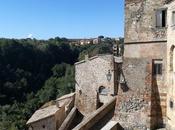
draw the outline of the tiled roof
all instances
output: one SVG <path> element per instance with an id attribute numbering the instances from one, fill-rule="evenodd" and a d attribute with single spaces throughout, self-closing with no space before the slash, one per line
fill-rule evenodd
<path id="1" fill-rule="evenodd" d="M 53 106 L 50 106 L 46 108 L 37 110 L 28 121 L 27 124 L 31 124 L 32 123 L 46 118 L 54 115 L 59 109 L 56 105 L 51 105 Z"/>

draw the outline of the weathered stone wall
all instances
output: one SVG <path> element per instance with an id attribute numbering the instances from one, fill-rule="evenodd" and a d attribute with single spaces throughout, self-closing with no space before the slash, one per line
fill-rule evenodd
<path id="1" fill-rule="evenodd" d="M 164 4 L 166 0 L 125 0 L 125 43 L 137 42 L 141 42 L 156 41 L 166 40 L 166 28 L 156 28 L 156 24 L 155 16 L 156 10 L 164 7 Z"/>
<path id="2" fill-rule="evenodd" d="M 173 130 L 175 129 L 175 98 L 175 49 L 173 49 L 173 44 L 175 47 L 175 27 L 173 23 L 172 22 L 172 12 L 175 11 L 175 1 L 168 5 L 168 11 L 167 15 L 168 19 L 168 30 L 167 32 L 168 36 L 167 41 L 167 83 L 168 88 L 167 103 L 167 111 L 168 127 L 172 127 L 170 128 Z M 170 102 L 172 102 L 174 104 L 172 109 L 170 106 Z M 171 61 L 172 59 L 172 63 Z"/>
<path id="3" fill-rule="evenodd" d="M 123 69 L 123 73 L 126 80 L 126 84 L 120 84 L 117 101 L 115 117 L 114 118 L 115 121 L 119 121 L 123 127 L 124 125 L 125 129 L 127 129 L 131 130 L 135 129 L 142 130 L 146 130 L 147 128 L 151 129 L 160 128 L 163 126 L 165 117 L 166 115 L 166 88 L 163 84 L 163 77 L 155 78 L 152 73 L 152 68 L 153 62 L 152 58 L 125 58 L 122 69 Z"/>
<path id="4" fill-rule="evenodd" d="M 65 108 L 65 106 L 62 106 L 56 113 L 54 116 L 54 121 L 56 124 L 56 130 L 58 130 L 58 127 L 59 129 L 61 125 L 65 119 L 67 115 Z"/>
<path id="5" fill-rule="evenodd" d="M 134 130 L 132 129 L 143 130 L 147 130 L 147 128 L 150 128 L 151 124 L 151 117 L 150 119 L 151 111 L 151 97 L 152 81 L 151 83 L 152 77 L 152 60 L 144 58 L 143 59 L 129 58 L 125 58 L 123 66 L 123 72 L 126 79 L 126 85 L 120 85 L 118 94 L 115 112 L 114 120 L 120 123 L 122 127 L 123 127 L 128 130 Z M 124 91 L 124 90 L 128 90 L 129 91 Z"/>
<path id="6" fill-rule="evenodd" d="M 158 77 L 154 77 L 153 80 L 153 86 L 159 90 L 157 91 L 156 92 L 157 98 L 154 98 L 154 103 L 157 99 L 159 103 L 159 99 L 160 100 L 161 108 L 161 110 L 160 110 L 157 108 L 155 108 L 155 112 L 156 111 L 158 110 L 162 112 L 163 113 L 159 114 L 161 116 L 162 114 L 164 120 L 166 116 L 166 105 L 167 93 L 166 76 L 166 72 L 167 68 L 166 67 L 167 61 L 166 52 L 167 54 L 166 43 L 164 42 L 160 43 L 156 43 L 152 42 L 154 43 L 130 44 L 126 44 L 125 47 L 125 54 L 124 54 L 126 58 L 140 58 L 140 59 L 144 58 L 148 58 L 154 60 L 158 59 L 162 59 L 163 60 L 163 64 L 162 75 Z M 137 75 L 135 75 L 135 78 L 140 77 Z M 161 123 L 163 121 L 160 121 L 160 125 Z M 136 68 L 135 68 L 136 70 L 138 69 Z M 134 81 L 133 84 L 135 84 Z"/>
<path id="7" fill-rule="evenodd" d="M 75 64 L 75 70 L 76 90 L 76 97 L 75 102 L 76 106 L 80 112 L 84 115 L 87 115 L 92 112 L 98 108 L 98 96 L 97 92 L 98 92 L 100 86 L 102 86 L 106 87 L 106 91 L 108 94 L 109 95 L 115 93 L 113 92 L 114 84 L 114 73 L 113 56 L 111 55 L 103 55 L 91 58 L 90 58 L 85 61 L 80 62 Z M 110 81 L 108 81 L 106 75 L 107 75 L 110 70 L 111 77 Z"/>
<path id="8" fill-rule="evenodd" d="M 164 59 L 166 60 L 166 44 L 167 44 L 166 42 L 158 43 L 152 42 L 154 43 L 146 43 L 142 44 L 144 43 L 136 44 L 125 44 L 124 57 L 135 58 L 145 58 L 160 59 Z M 164 62 L 166 63 L 166 61 Z"/>
<path id="9" fill-rule="evenodd" d="M 56 117 L 52 116 L 46 119 L 44 119 L 40 121 L 33 123 L 32 123 L 30 127 L 33 129 L 31 130 L 57 130 L 56 127 L 56 123 L 55 118 Z"/>
<path id="10" fill-rule="evenodd" d="M 104 115 L 108 115 L 112 109 L 113 111 L 114 107 L 115 109 L 116 97 L 114 97 L 108 101 L 109 102 L 105 104 L 95 111 L 87 116 L 87 117 L 84 118 L 83 121 L 74 128 L 72 129 L 75 130 L 99 130 L 98 126 L 96 126 L 96 122 L 97 124 L 98 122 L 103 123 L 101 122 L 99 121 L 102 121 L 100 120 L 106 116 Z M 93 128 L 94 127 L 96 128 Z"/>
<path id="11" fill-rule="evenodd" d="M 156 23 L 155 18 L 156 10 L 159 9 L 163 8 L 167 8 L 167 4 L 165 6 L 166 0 L 126 0 L 125 3 L 125 48 L 124 57 L 127 58 L 136 58 L 140 59 L 140 61 L 145 58 L 147 58 L 153 61 L 154 60 L 159 59 L 163 60 L 163 64 L 162 75 L 152 77 L 152 95 L 155 95 L 150 98 L 151 102 L 151 122 L 150 124 L 152 128 L 156 127 L 160 127 L 165 123 L 167 104 L 166 106 L 167 92 L 166 75 L 167 51 L 166 47 L 167 47 L 166 41 L 167 39 L 167 27 L 161 28 L 156 28 L 155 23 Z M 140 79 L 138 74 L 136 72 L 135 76 L 133 73 L 135 79 Z M 133 80 L 131 81 L 133 85 L 137 85 L 139 83 L 135 83 L 133 78 L 130 78 Z M 141 72 L 137 69 L 139 68 L 135 68 L 137 72 Z M 150 71 L 153 71 L 152 67 Z"/>

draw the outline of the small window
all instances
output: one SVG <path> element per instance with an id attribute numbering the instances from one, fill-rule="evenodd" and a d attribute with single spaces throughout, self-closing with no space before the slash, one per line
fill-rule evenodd
<path id="1" fill-rule="evenodd" d="M 173 101 L 171 99 L 170 104 L 170 108 L 173 109 L 174 105 Z"/>
<path id="2" fill-rule="evenodd" d="M 161 10 L 157 10 L 156 13 L 156 27 L 160 28 L 165 27 L 166 27 L 166 19 L 167 13 L 166 9 L 159 9 Z"/>
<path id="3" fill-rule="evenodd" d="M 156 75 L 162 75 L 162 60 L 154 60 L 153 69 L 153 74 Z"/>
<path id="4" fill-rule="evenodd" d="M 107 95 L 108 93 L 108 89 L 106 87 L 102 86 L 100 86 L 99 89 L 99 94 L 102 95 Z"/>
<path id="5" fill-rule="evenodd" d="M 172 25 L 175 25 L 175 11 L 173 11 L 172 14 Z"/>

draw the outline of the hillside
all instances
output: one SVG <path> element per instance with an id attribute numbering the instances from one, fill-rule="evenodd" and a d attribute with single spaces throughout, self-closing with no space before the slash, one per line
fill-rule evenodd
<path id="1" fill-rule="evenodd" d="M 89 45 L 79 46 L 69 45 L 67 38 L 60 38 L 56 38 L 47 40 L 25 39 L 0 39 L 0 130 L 22 130 L 27 129 L 25 124 L 27 120 L 35 110 L 42 106 L 46 102 L 53 100 L 62 95 L 69 93 L 74 90 L 74 63 L 83 58 L 85 54 L 89 54 L 91 56 L 101 53 L 111 53 L 111 49 L 114 42 L 112 39 L 105 39 L 102 43 L 95 45 Z"/>

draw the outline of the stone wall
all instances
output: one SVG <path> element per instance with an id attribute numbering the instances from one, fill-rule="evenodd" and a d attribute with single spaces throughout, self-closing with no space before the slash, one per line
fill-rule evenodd
<path id="1" fill-rule="evenodd" d="M 30 127 L 33 129 L 31 130 L 56 130 L 57 126 L 56 128 L 56 123 L 55 118 L 56 117 L 53 116 L 49 117 L 49 118 L 38 121 L 39 122 L 32 123 Z"/>
<path id="2" fill-rule="evenodd" d="M 95 110 L 99 107 L 98 100 L 98 92 L 100 87 L 102 86 L 106 88 L 105 92 L 107 95 L 105 96 L 108 96 L 114 93 L 113 91 L 114 85 L 114 73 L 113 56 L 111 55 L 100 55 L 102 56 L 93 57 L 75 64 L 75 70 L 76 90 L 76 96 L 75 103 L 77 108 L 83 115 L 87 115 Z M 111 75 L 110 81 L 108 81 L 106 76 L 110 71 L 110 77 Z"/>
<path id="3" fill-rule="evenodd" d="M 99 122 L 100 124 L 103 122 L 100 122 L 102 118 L 103 118 L 110 113 L 110 111 L 114 109 L 115 108 L 116 98 L 117 97 L 114 97 L 108 101 L 109 102 L 105 104 L 95 111 L 87 116 L 87 117 L 84 118 L 83 121 L 74 128 L 72 129 L 75 130 L 99 130 L 99 128 L 96 128 L 99 126 L 95 126 L 97 125 L 95 124 Z M 94 126 L 95 128 L 92 127 Z"/>
<path id="4" fill-rule="evenodd" d="M 125 44 L 124 57 L 135 58 L 145 58 L 160 59 L 164 59 L 165 61 L 164 63 L 166 63 L 166 48 L 167 43 L 165 42 L 160 42 L 158 43 L 154 42 L 152 43 L 148 43 L 132 44 Z"/>
<path id="5" fill-rule="evenodd" d="M 174 130 L 175 128 L 175 123 L 174 125 L 175 119 L 175 81 L 174 83 L 175 79 L 175 49 L 172 48 L 174 48 L 173 45 L 175 46 L 175 27 L 173 23 L 172 22 L 172 12 L 175 11 L 175 1 L 171 3 L 170 4 L 168 7 L 168 14 L 167 12 L 168 20 L 168 31 L 167 50 L 167 83 L 168 88 L 167 105 L 167 111 L 168 123 L 168 127 L 173 127 L 170 129 Z M 174 103 L 173 108 L 171 108 L 170 103 Z"/>
<path id="6" fill-rule="evenodd" d="M 164 4 L 168 1 L 166 0 L 125 0 L 125 50 L 124 55 L 125 59 L 129 58 L 133 59 L 136 58 L 140 60 L 141 61 L 147 58 L 151 61 L 159 59 L 163 61 L 162 75 L 152 77 L 152 89 L 151 91 L 152 95 L 150 100 L 151 102 L 151 116 L 150 114 L 151 123 L 150 123 L 152 128 L 156 127 L 160 127 L 165 123 L 167 106 L 166 102 L 167 98 L 167 85 L 166 81 L 167 69 L 166 63 L 167 64 L 167 30 L 167 26 L 163 28 L 157 28 L 155 23 L 156 23 L 155 18 L 157 9 L 166 9 L 168 5 Z M 130 81 L 132 85 L 137 85 L 137 84 L 133 78 L 140 80 L 138 81 L 145 83 L 139 78 L 140 74 L 136 73 L 131 78 L 132 80 Z M 135 70 L 141 73 L 141 69 L 140 72 L 136 66 Z M 127 72 L 131 71 L 132 74 L 132 70 L 127 70 L 129 71 Z M 151 71 L 153 70 L 151 67 Z M 136 101 L 139 102 L 141 101 Z"/>
<path id="7" fill-rule="evenodd" d="M 125 58 L 122 69 L 123 71 L 124 76 L 126 80 L 126 84 L 121 83 L 119 87 L 118 98 L 116 107 L 115 112 L 114 120 L 119 122 L 125 129 L 130 130 L 136 129 L 141 130 L 160 128 L 164 125 L 164 121 L 166 114 L 166 93 L 162 92 L 165 89 L 159 84 L 162 84 L 161 81 L 154 78 L 152 72 L 152 68 L 153 62 L 152 58 Z"/>
<path id="8" fill-rule="evenodd" d="M 164 8 L 164 5 L 166 0 L 125 0 L 125 43 L 139 42 L 158 41 L 166 40 L 166 28 L 156 28 L 156 22 L 155 17 L 156 11 L 157 9 Z"/>
<path id="9" fill-rule="evenodd" d="M 158 59 L 162 59 L 163 61 L 162 75 L 157 77 L 154 77 L 153 80 L 153 87 L 157 89 L 155 94 L 159 96 L 153 100 L 160 100 L 161 107 L 161 111 L 162 113 L 158 115 L 163 115 L 163 120 L 165 120 L 166 114 L 166 105 L 167 93 L 166 76 L 166 72 L 167 68 L 166 67 L 167 61 L 166 52 L 167 54 L 166 43 L 164 42 L 160 43 L 156 43 L 152 42 L 154 43 L 130 44 L 126 44 L 125 47 L 125 54 L 124 54 L 126 59 L 129 58 L 138 58 L 141 60 L 145 58 L 148 58 L 154 60 Z M 159 108 L 155 108 L 155 111 L 160 110 Z M 139 75 L 134 75 L 136 79 Z M 136 70 L 137 72 L 137 68 L 135 68 Z M 133 81 L 133 85 L 135 84 Z M 159 121 L 161 122 L 163 121 Z M 159 123 L 161 124 L 163 123 Z M 138 71 L 139 73 L 139 70 Z"/>
<path id="10" fill-rule="evenodd" d="M 140 130 L 147 130 L 147 128 L 150 128 L 151 124 L 151 117 L 150 119 L 151 111 L 151 97 L 152 81 L 151 83 L 152 77 L 152 60 L 144 58 L 143 59 L 129 58 L 125 58 L 124 63 L 122 69 L 126 80 L 126 84 L 121 84 L 119 88 L 119 92 L 118 93 L 116 106 L 114 120 L 120 123 L 123 128 L 124 126 L 124 129 L 131 130 L 135 129 Z M 124 89 L 127 87 L 129 89 Z M 123 90 L 127 90 L 128 91 L 123 91 Z"/>

